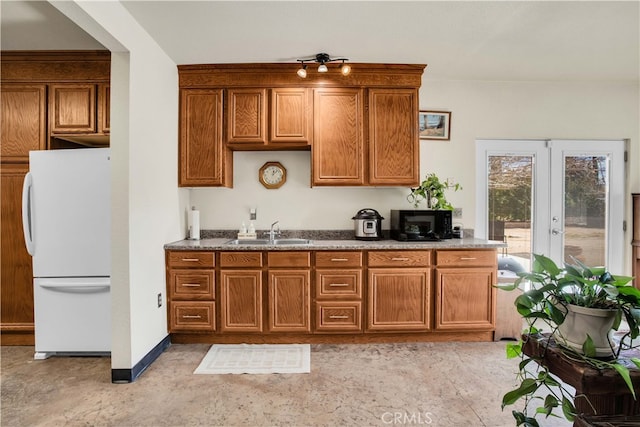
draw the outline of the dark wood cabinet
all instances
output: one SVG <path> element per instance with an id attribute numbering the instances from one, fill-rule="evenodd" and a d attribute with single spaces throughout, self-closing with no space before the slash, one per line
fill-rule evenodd
<path id="1" fill-rule="evenodd" d="M 12 162 L 29 162 L 29 151 L 46 149 L 47 134 L 46 119 L 46 84 L 12 84 L 3 82 L 1 86 L 1 115 L 0 125 L 1 131 L 0 158 L 3 163 Z"/>
<path id="2" fill-rule="evenodd" d="M 0 190 L 1 203 L 0 234 L 0 256 L 2 260 L 0 294 L 0 330 L 2 334 L 2 344 L 27 345 L 34 345 L 34 315 L 32 265 L 32 259 L 26 250 L 23 234 L 21 210 L 22 200 L 22 188 L 25 175 L 28 171 L 28 164 L 2 164 L 0 172 L 1 185 Z"/>

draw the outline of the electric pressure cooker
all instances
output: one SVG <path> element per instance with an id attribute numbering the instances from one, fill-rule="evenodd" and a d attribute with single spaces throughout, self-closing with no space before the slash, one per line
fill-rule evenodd
<path id="1" fill-rule="evenodd" d="M 383 238 L 381 228 L 383 218 L 375 209 L 366 208 L 358 211 L 353 218 L 354 222 L 355 239 L 360 240 L 379 240 Z"/>

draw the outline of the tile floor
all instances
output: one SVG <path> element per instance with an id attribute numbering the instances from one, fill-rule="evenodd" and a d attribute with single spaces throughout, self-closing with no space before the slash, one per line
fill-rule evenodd
<path id="1" fill-rule="evenodd" d="M 409 425 L 489 427 L 515 426 L 510 407 L 501 412 L 500 405 L 502 394 L 514 386 L 517 361 L 505 359 L 503 342 L 492 343 L 438 343 L 311 345 L 311 374 L 231 375 L 192 375 L 210 345 L 172 345 L 136 382 L 129 384 L 111 384 L 109 358 L 79 357 L 55 357 L 42 361 L 33 360 L 33 347 L 1 347 L 1 426 L 360 426 L 388 426 Z M 568 421 L 548 420 L 544 426 L 571 426 Z"/>

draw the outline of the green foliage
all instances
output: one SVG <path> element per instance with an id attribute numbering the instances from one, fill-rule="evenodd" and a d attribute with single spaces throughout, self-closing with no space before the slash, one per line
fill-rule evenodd
<path id="1" fill-rule="evenodd" d="M 435 173 L 426 174 L 425 180 L 416 188 L 412 188 L 407 200 L 414 205 L 414 208 L 418 208 L 421 201 L 426 201 L 428 209 L 438 209 L 453 210 L 453 206 L 446 200 L 445 190 L 452 189 L 455 191 L 462 190 L 462 185 L 446 180 L 442 183 Z"/>
<path id="2" fill-rule="evenodd" d="M 621 341 L 628 337 L 636 339 L 639 335 L 639 323 L 640 291 L 629 284 L 633 278 L 625 276 L 614 276 L 603 267 L 589 267 L 576 260 L 575 264 L 565 264 L 564 268 L 560 268 L 549 258 L 535 253 L 531 272 L 518 273 L 518 278 L 514 284 L 496 286 L 501 289 L 511 291 L 526 283 L 531 287 L 516 298 L 514 304 L 516 309 L 528 324 L 524 339 L 539 332 L 536 324 L 541 323 L 553 333 L 564 322 L 568 304 L 578 305 L 583 307 L 613 309 L 618 311 L 613 328 L 617 330 L 624 316 L 630 330 Z M 520 358 L 518 377 L 521 385 L 503 395 L 502 408 L 520 401 L 525 403 L 522 411 L 512 411 L 517 426 L 538 426 L 537 415 L 546 417 L 555 416 L 554 411 L 560 408 L 564 417 L 572 422 L 576 414 L 572 393 L 559 382 L 552 378 L 547 368 L 535 363 L 536 359 L 527 356 L 521 351 L 525 342 L 520 341 L 516 344 L 507 344 L 507 358 Z M 572 349 L 563 347 L 563 352 L 571 359 L 585 363 L 596 369 L 614 369 L 623 379 L 635 398 L 635 394 L 628 368 L 617 362 L 622 344 L 612 360 L 603 360 L 595 357 L 596 351 L 592 337 L 587 336 L 580 354 Z M 541 401 L 543 405 L 530 410 L 531 403 Z M 640 369 L 640 359 L 632 358 L 631 361 Z M 546 345 L 540 340 L 540 345 Z"/>

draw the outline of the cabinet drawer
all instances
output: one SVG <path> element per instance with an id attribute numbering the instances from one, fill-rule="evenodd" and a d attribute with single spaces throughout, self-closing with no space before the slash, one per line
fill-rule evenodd
<path id="1" fill-rule="evenodd" d="M 405 266 L 416 267 L 420 267 L 429 266 L 431 263 L 431 251 L 376 251 L 368 253 L 368 263 L 370 267 L 401 267 Z"/>
<path id="2" fill-rule="evenodd" d="M 195 267 L 193 268 L 202 267 L 214 267 L 215 264 L 214 259 L 214 252 L 198 251 L 170 251 L 168 254 L 168 264 L 170 268 L 177 267 Z"/>
<path id="3" fill-rule="evenodd" d="M 324 301 L 316 303 L 316 331 L 321 332 L 362 332 L 361 319 L 361 302 L 357 301 L 351 302 L 327 302 Z"/>
<path id="4" fill-rule="evenodd" d="M 443 251 L 436 251 L 436 265 L 441 266 L 494 266 L 497 262 L 496 250 L 461 250 Z"/>
<path id="5" fill-rule="evenodd" d="M 188 332 L 215 331 L 215 310 L 213 302 L 170 302 L 170 324 L 171 332 Z"/>
<path id="6" fill-rule="evenodd" d="M 333 299 L 338 298 L 360 299 L 362 296 L 362 270 L 318 270 L 316 273 L 316 294 L 317 298 L 329 298 Z"/>
<path id="7" fill-rule="evenodd" d="M 283 268 L 290 267 L 310 267 L 310 252 L 300 251 L 302 252 L 297 251 L 295 252 L 268 252 L 268 263 L 269 268 L 276 267 Z"/>
<path id="8" fill-rule="evenodd" d="M 358 267 L 362 266 L 362 252 L 358 251 L 347 251 L 335 252 L 316 252 L 315 257 L 317 267 L 330 267 L 334 268 L 343 267 Z"/>
<path id="9" fill-rule="evenodd" d="M 220 267 L 263 267 L 262 252 L 220 252 Z"/>
<path id="10" fill-rule="evenodd" d="M 214 285 L 214 270 L 203 270 L 199 271 L 193 270 L 174 270 L 170 270 L 170 298 L 184 300 L 213 300 L 215 292 Z"/>

